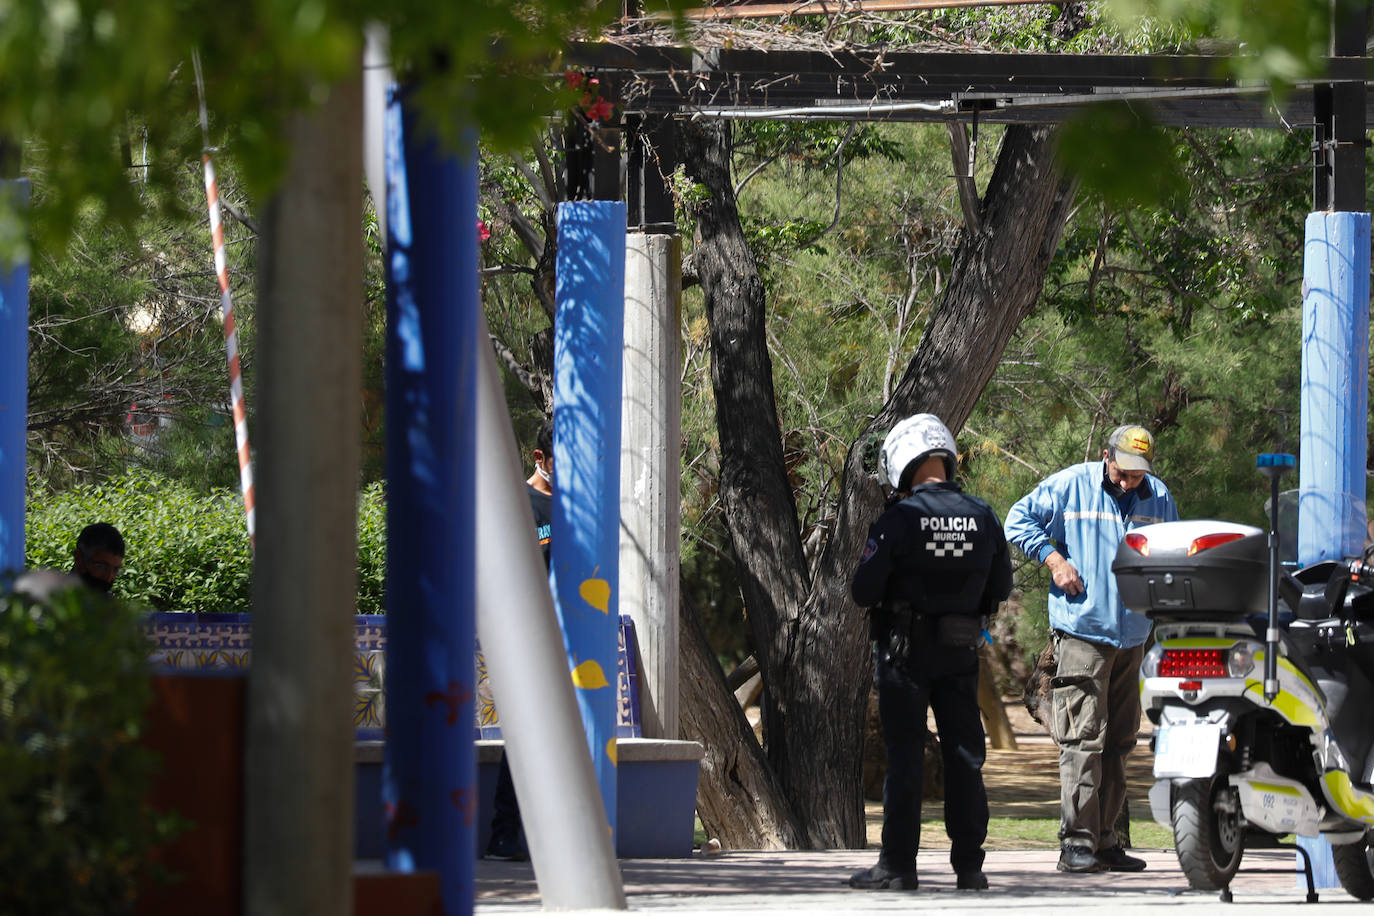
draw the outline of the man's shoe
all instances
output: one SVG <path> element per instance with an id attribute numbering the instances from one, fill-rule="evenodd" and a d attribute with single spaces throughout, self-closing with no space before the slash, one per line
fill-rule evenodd
<path id="1" fill-rule="evenodd" d="M 1140 872 L 1146 868 L 1145 860 L 1127 855 L 1122 846 L 1119 844 L 1111 849 L 1101 850 L 1096 853 L 1096 860 L 1107 870 L 1125 872 Z"/>
<path id="2" fill-rule="evenodd" d="M 1057 864 L 1057 870 L 1064 872 L 1079 873 L 1088 873 L 1100 871 L 1105 867 L 1088 847 L 1075 845 L 1064 845 Z"/>
<path id="3" fill-rule="evenodd" d="M 881 862 L 874 866 L 851 876 L 848 883 L 851 888 L 864 889 L 915 890 L 919 887 L 916 872 L 899 872 L 890 869 Z"/>
<path id="4" fill-rule="evenodd" d="M 502 835 L 493 835 L 488 844 L 484 857 L 489 860 L 506 861 L 524 861 L 528 859 L 528 854 L 520 842 L 518 836 Z"/>
<path id="5" fill-rule="evenodd" d="M 988 889 L 989 883 L 985 874 L 981 871 L 957 873 L 956 888 L 960 890 L 974 890 L 976 891 Z"/>

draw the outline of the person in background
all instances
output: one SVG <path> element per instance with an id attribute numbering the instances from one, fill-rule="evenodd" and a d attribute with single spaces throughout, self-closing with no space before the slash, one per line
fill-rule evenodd
<path id="1" fill-rule="evenodd" d="M 506 861 L 527 859 L 528 855 L 515 788 L 507 760 L 503 750 L 493 804 L 494 809 L 490 837 L 485 854 L 486 858 Z M 547 571 L 550 561 L 553 479 L 553 425 L 550 419 L 540 427 L 532 455 L 534 468 L 526 482 L 535 528 L 535 535 L 542 552 Z"/>
<path id="2" fill-rule="evenodd" d="M 121 569 L 125 553 L 125 542 L 119 531 L 111 524 L 102 522 L 88 525 L 79 533 L 73 553 L 73 572 L 88 587 L 99 592 L 108 593 Z"/>
<path id="3" fill-rule="evenodd" d="M 982 870 L 989 808 L 981 770 L 985 757 L 985 739 L 978 701 L 978 644 L 988 618 L 1011 591 L 1011 565 L 1001 523 L 986 502 L 964 493 L 954 481 L 958 455 L 953 437 L 937 416 L 920 413 L 897 424 L 884 440 L 881 456 L 882 473 L 900 497 L 873 524 L 850 590 L 856 603 L 870 608 L 880 715 L 888 760 L 883 795 L 882 849 L 877 864 L 849 878 L 854 889 L 917 889 L 916 856 L 919 847 L 927 707 L 934 711 L 945 769 L 945 819 L 957 889 L 985 890 L 989 883 Z"/>
<path id="4" fill-rule="evenodd" d="M 1047 606 L 1057 662 L 1051 684 L 1050 730 L 1060 749 L 1061 813 L 1059 870 L 1071 873 L 1144 870 L 1146 861 L 1126 854 L 1113 829 L 1126 795 L 1125 758 L 1135 743 L 1141 715 L 1137 678 L 1151 620 L 1124 607 L 1111 567 L 1118 546 L 1128 530 L 1142 525 L 1179 519 L 1177 508 L 1167 486 L 1153 475 L 1154 437 L 1140 425 L 1124 425 L 1111 431 L 1099 460 L 1074 465 L 1049 476 L 1013 505 L 1006 517 L 1006 536 L 1029 558 L 1048 567 L 1053 578 Z"/>

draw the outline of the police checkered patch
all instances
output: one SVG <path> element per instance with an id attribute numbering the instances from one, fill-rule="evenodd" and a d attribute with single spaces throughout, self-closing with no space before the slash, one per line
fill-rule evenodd
<path id="1" fill-rule="evenodd" d="M 927 550 L 931 551 L 935 557 L 940 558 L 950 557 L 959 558 L 972 551 L 973 543 L 967 540 L 956 542 L 929 542 L 925 545 Z"/>
<path id="2" fill-rule="evenodd" d="M 866 562 L 877 552 L 878 546 L 876 539 L 868 539 L 860 561 L 862 563 Z"/>

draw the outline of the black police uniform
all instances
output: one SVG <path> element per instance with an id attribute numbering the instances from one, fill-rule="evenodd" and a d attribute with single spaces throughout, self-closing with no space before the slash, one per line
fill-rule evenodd
<path id="1" fill-rule="evenodd" d="M 867 545 L 851 586 L 856 603 L 871 608 L 880 714 L 888 756 L 880 868 L 913 876 L 920 833 L 923 757 L 928 705 L 934 710 L 945 767 L 945 821 L 952 846 L 950 860 L 956 875 L 980 873 L 989 811 L 980 769 L 985 759 L 984 735 L 977 698 L 979 618 L 992 614 L 1011 589 L 1011 566 L 1002 526 L 994 511 L 980 499 L 963 493 L 954 482 L 942 481 L 915 486 L 908 497 L 892 505 L 870 528 Z M 903 635 L 910 646 L 901 660 Z M 910 629 L 903 626 L 905 613 L 910 613 Z"/>

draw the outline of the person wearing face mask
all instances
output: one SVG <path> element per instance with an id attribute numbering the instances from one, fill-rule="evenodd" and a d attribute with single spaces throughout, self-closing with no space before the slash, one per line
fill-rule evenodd
<path id="1" fill-rule="evenodd" d="M 88 587 L 98 592 L 108 593 L 121 569 L 125 552 L 125 541 L 115 526 L 104 522 L 88 525 L 79 533 L 73 555 L 73 572 Z"/>
<path id="2" fill-rule="evenodd" d="M 1052 688 L 1051 732 L 1060 749 L 1061 813 L 1059 870 L 1064 872 L 1141 871 L 1145 861 L 1126 854 L 1113 829 L 1126 793 L 1124 760 L 1135 743 L 1141 714 L 1137 678 L 1151 620 L 1124 607 L 1110 566 L 1126 531 L 1146 524 L 1179 520 L 1178 509 L 1166 485 L 1152 474 L 1155 444 L 1151 433 L 1139 425 L 1123 425 L 1109 433 L 1100 460 L 1070 466 L 1046 478 L 1011 507 L 1005 521 L 1006 536 L 1030 559 L 1047 566 L 1053 578 L 1047 605 L 1056 659 Z"/>
<path id="3" fill-rule="evenodd" d="M 489 859 L 506 861 L 528 859 L 517 797 L 506 757 L 503 752 L 499 769 L 494 799 L 490 838 L 484 856 Z M 535 528 L 535 534 L 548 569 L 550 560 L 553 481 L 553 424 L 549 419 L 540 427 L 532 454 L 534 468 L 526 482 Z"/>

